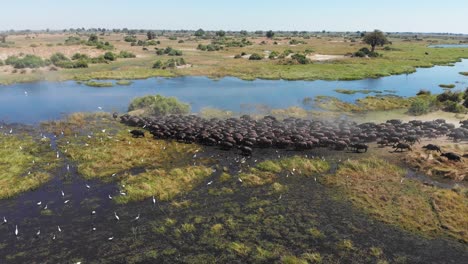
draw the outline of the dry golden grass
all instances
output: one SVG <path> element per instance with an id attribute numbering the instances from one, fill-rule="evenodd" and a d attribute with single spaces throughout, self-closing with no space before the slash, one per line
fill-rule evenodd
<path id="1" fill-rule="evenodd" d="M 449 161 L 444 157 L 440 157 L 440 154 L 434 152 L 430 153 L 418 148 L 411 152 L 406 153 L 404 160 L 406 164 L 419 171 L 420 171 L 429 176 L 440 177 L 445 177 L 455 181 L 461 181 L 468 180 L 468 163 L 465 158 L 465 162 L 457 162 Z M 444 152 L 451 152 L 458 153 L 461 155 L 468 153 L 468 145 L 462 143 L 456 144 L 451 144 L 443 143 L 439 145 Z"/>
<path id="2" fill-rule="evenodd" d="M 419 182 L 404 178 L 406 172 L 400 168 L 380 159 L 371 158 L 367 159 L 348 161 L 342 164 L 334 175 L 329 175 L 323 180 L 326 184 L 338 187 L 355 205 L 363 209 L 378 219 L 387 223 L 399 226 L 407 230 L 430 236 L 447 235 L 466 242 L 468 241 L 467 225 L 468 221 L 468 193 L 466 189 L 452 190 L 444 190 L 434 187 L 428 187 Z"/>

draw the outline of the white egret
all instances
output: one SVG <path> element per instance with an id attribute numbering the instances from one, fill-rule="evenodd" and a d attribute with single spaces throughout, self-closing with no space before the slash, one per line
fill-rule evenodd
<path id="1" fill-rule="evenodd" d="M 108 241 L 112 241 L 114 238 L 115 237 L 110 237 L 109 236 Z"/>
<path id="2" fill-rule="evenodd" d="M 211 181 L 206 184 L 209 185 L 210 185 L 214 182 L 212 181 Z"/>
<path id="3" fill-rule="evenodd" d="M 15 225 L 15 236 L 18 236 L 19 232 L 17 225 Z"/>
<path id="4" fill-rule="evenodd" d="M 66 200 L 65 199 L 64 204 L 66 204 L 71 200 Z"/>
<path id="5" fill-rule="evenodd" d="M 13 130 L 12 127 L 9 132 L 9 134 L 12 134 Z"/>
<path id="6" fill-rule="evenodd" d="M 43 209 L 46 210 L 48 209 L 48 205 L 47 203 Z"/>
<path id="7" fill-rule="evenodd" d="M 97 214 L 95 213 L 97 212 L 93 210 L 91 213 L 93 215 Z"/>
<path id="8" fill-rule="evenodd" d="M 154 196 L 152 196 L 152 203 L 155 204 L 156 202 L 156 200 Z"/>
<path id="9" fill-rule="evenodd" d="M 96 228 L 94 227 L 92 227 L 92 231 L 96 231 Z"/>
<path id="10" fill-rule="evenodd" d="M 67 171 L 70 171 L 70 167 L 68 163 L 67 166 Z"/>
<path id="11" fill-rule="evenodd" d="M 86 184 L 85 183 L 85 187 L 88 189 L 90 189 L 90 185 Z"/>
<path id="12" fill-rule="evenodd" d="M 135 217 L 134 221 L 138 221 L 140 218 L 140 213 Z"/>
<path id="13" fill-rule="evenodd" d="M 61 228 L 59 227 L 61 226 L 57 226 L 58 231 L 61 232 L 62 232 Z"/>
<path id="14" fill-rule="evenodd" d="M 113 199 L 111 195 L 108 195 L 108 197 L 111 201 Z"/>
<path id="15" fill-rule="evenodd" d="M 40 229 L 39 229 L 36 234 L 36 236 L 40 236 L 41 232 Z"/>
<path id="16" fill-rule="evenodd" d="M 110 176 L 115 177 L 116 175 L 116 173 L 114 173 Z"/>
<path id="17" fill-rule="evenodd" d="M 241 184 L 243 181 L 239 176 L 238 180 Z"/>
<path id="18" fill-rule="evenodd" d="M 55 240 L 56 239 L 56 235 L 54 234 L 52 238 L 52 240 Z"/>
<path id="19" fill-rule="evenodd" d="M 57 150 L 56 157 L 58 160 L 60 157 L 60 155 L 58 151 Z"/>
<path id="20" fill-rule="evenodd" d="M 126 196 L 126 193 L 121 191 L 120 193 L 122 196 Z"/>
<path id="21" fill-rule="evenodd" d="M 37 205 L 39 206 L 43 203 L 40 201 L 36 203 L 38 204 Z"/>
<path id="22" fill-rule="evenodd" d="M 62 189 L 61 192 L 62 197 L 66 196 L 65 195 L 64 191 Z"/>
<path id="23" fill-rule="evenodd" d="M 3 218 L 3 224 L 6 224 L 7 222 L 7 220 L 5 216 Z"/>
<path id="24" fill-rule="evenodd" d="M 118 221 L 120 220 L 119 216 L 115 213 L 117 212 L 114 212 L 115 219 Z"/>

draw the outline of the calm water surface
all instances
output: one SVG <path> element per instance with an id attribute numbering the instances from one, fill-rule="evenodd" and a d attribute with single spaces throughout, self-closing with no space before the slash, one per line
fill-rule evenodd
<path id="1" fill-rule="evenodd" d="M 349 102 L 368 95 L 359 93 L 352 95 L 340 94 L 333 90 L 338 89 L 365 90 L 380 91 L 384 94 L 392 93 L 402 96 L 413 96 L 421 89 L 426 89 L 438 94 L 444 90 L 437 85 L 442 84 L 456 84 L 455 90 L 465 89 L 468 85 L 468 77 L 459 74 L 459 72 L 468 71 L 468 60 L 465 59 L 454 66 L 440 66 L 418 69 L 416 73 L 391 76 L 377 79 L 368 79 L 352 81 L 301 81 L 267 80 L 244 81 L 237 78 L 228 77 L 220 80 L 214 80 L 204 77 L 154 78 L 142 80 L 135 80 L 131 86 L 117 86 L 110 88 L 100 88 L 88 87 L 75 81 L 57 82 L 44 82 L 17 84 L 6 86 L 0 86 L 0 121 L 26 123 L 32 124 L 41 121 L 60 118 L 64 114 L 81 111 L 91 112 L 98 111 L 126 111 L 128 105 L 133 98 L 150 94 L 160 94 L 166 96 L 174 96 L 192 105 L 192 111 L 196 112 L 205 107 L 212 107 L 239 112 L 247 112 L 252 109 L 254 105 L 267 105 L 273 108 L 284 108 L 292 106 L 302 106 L 302 100 L 307 97 L 314 97 L 318 95 L 334 96 Z"/>

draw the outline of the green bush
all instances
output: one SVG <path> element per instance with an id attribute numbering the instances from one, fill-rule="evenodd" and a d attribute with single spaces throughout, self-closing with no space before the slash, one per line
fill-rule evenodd
<path id="1" fill-rule="evenodd" d="M 456 87 L 456 85 L 454 84 L 440 84 L 439 87 L 444 88 L 451 89 Z"/>
<path id="2" fill-rule="evenodd" d="M 16 56 L 10 56 L 6 59 L 5 64 L 10 65 L 17 69 L 30 68 L 37 68 L 42 67 L 47 65 L 46 61 L 39 57 L 34 55 L 26 55 L 22 58 L 20 58 Z"/>
<path id="3" fill-rule="evenodd" d="M 91 58 L 89 62 L 93 64 L 104 63 L 108 63 L 108 62 L 104 57 L 103 55 L 93 58 Z"/>
<path id="4" fill-rule="evenodd" d="M 311 62 L 310 59 L 308 59 L 305 55 L 301 54 L 295 54 L 291 56 L 291 59 L 295 62 L 299 64 L 309 64 Z"/>
<path id="5" fill-rule="evenodd" d="M 120 58 L 135 58 L 136 56 L 136 55 L 130 52 L 126 51 L 120 51 L 119 55 L 117 56 Z"/>
<path id="6" fill-rule="evenodd" d="M 461 101 L 461 93 L 459 92 L 446 91 L 443 93 L 438 95 L 437 97 L 437 101 L 441 102 L 445 102 L 448 101 L 455 102 L 457 103 Z"/>
<path id="7" fill-rule="evenodd" d="M 78 45 L 82 43 L 81 39 L 78 37 L 71 36 L 69 37 L 65 40 L 65 45 Z"/>
<path id="8" fill-rule="evenodd" d="M 3 66 L 4 64 L 4 63 L 0 58 L 0 66 Z"/>
<path id="9" fill-rule="evenodd" d="M 279 56 L 279 53 L 275 51 L 272 51 L 269 55 L 269 59 L 274 59 Z"/>
<path id="10" fill-rule="evenodd" d="M 426 95 L 431 95 L 431 92 L 427 90 L 421 89 L 417 94 L 417 96 Z"/>
<path id="11" fill-rule="evenodd" d="M 144 109 L 148 114 L 153 115 L 183 114 L 188 114 L 190 111 L 190 105 L 179 101 L 179 100 L 174 97 L 166 97 L 159 95 L 147 95 L 149 96 L 140 97 L 133 100 L 128 107 L 128 111 L 131 111 L 139 109 Z"/>
<path id="12" fill-rule="evenodd" d="M 104 59 L 109 60 L 107 61 L 112 61 L 116 60 L 117 56 L 112 52 L 106 52 L 104 55 Z"/>
<path id="13" fill-rule="evenodd" d="M 75 53 L 72 57 L 71 59 L 74 60 L 89 60 L 89 56 L 85 54 L 77 53 Z"/>
<path id="14" fill-rule="evenodd" d="M 124 41 L 127 42 L 136 42 L 137 40 L 136 36 L 128 35 L 130 36 L 125 36 Z"/>
<path id="15" fill-rule="evenodd" d="M 161 60 L 159 60 L 154 63 L 152 68 L 157 69 L 161 69 L 163 66 L 163 62 L 162 64 Z"/>
<path id="16" fill-rule="evenodd" d="M 446 102 L 444 110 L 449 112 L 456 113 L 464 113 L 466 110 L 464 106 L 459 104 L 459 103 L 451 101 L 447 101 L 449 102 Z"/>
<path id="17" fill-rule="evenodd" d="M 263 56 L 257 53 L 253 53 L 249 58 L 249 60 L 262 60 L 263 58 Z"/>
<path id="18" fill-rule="evenodd" d="M 56 53 L 54 54 L 50 57 L 50 61 L 55 65 L 58 65 L 56 64 L 62 61 L 69 61 L 71 60 L 62 53 Z"/>
<path id="19" fill-rule="evenodd" d="M 430 110 L 430 106 L 428 101 L 420 98 L 419 98 L 415 100 L 414 100 L 411 105 L 408 111 L 408 113 L 412 114 L 413 115 L 420 115 L 427 114 Z"/>

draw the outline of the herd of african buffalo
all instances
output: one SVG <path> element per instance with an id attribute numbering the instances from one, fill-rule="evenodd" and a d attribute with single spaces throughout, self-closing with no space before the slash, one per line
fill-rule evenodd
<path id="1" fill-rule="evenodd" d="M 121 122 L 127 125 L 147 129 L 156 139 L 174 139 L 181 142 L 194 143 L 211 146 L 219 146 L 222 150 L 239 149 L 243 155 L 252 155 L 252 148 L 276 148 L 280 149 L 305 150 L 320 147 L 324 147 L 336 150 L 349 150 L 357 152 L 367 152 L 369 147 L 367 143 L 376 142 L 382 146 L 392 146 L 395 151 L 412 150 L 412 146 L 416 143 L 420 143 L 420 138 L 437 138 L 445 136 L 457 142 L 468 141 L 468 120 L 460 122 L 461 126 L 458 128 L 442 119 L 431 121 L 424 121 L 414 120 L 406 123 L 395 119 L 379 124 L 371 122 L 359 124 L 346 120 L 330 121 L 308 120 L 296 118 L 287 118 L 281 121 L 272 116 L 266 116 L 262 119 L 256 120 L 245 114 L 239 118 L 219 119 L 215 118 L 207 119 L 192 115 L 173 115 L 157 117 L 139 117 L 126 114 L 120 116 Z M 436 151 L 449 160 L 456 161 L 462 161 L 461 155 L 452 152 L 442 153 L 440 147 L 432 144 L 422 147 L 429 151 Z M 133 137 L 144 137 L 144 131 L 138 130 L 131 130 Z"/>

